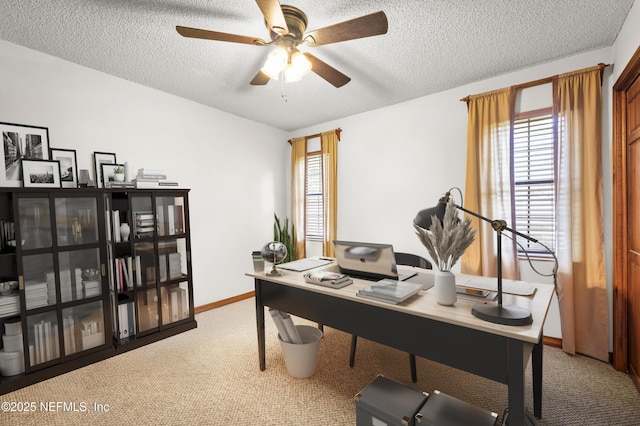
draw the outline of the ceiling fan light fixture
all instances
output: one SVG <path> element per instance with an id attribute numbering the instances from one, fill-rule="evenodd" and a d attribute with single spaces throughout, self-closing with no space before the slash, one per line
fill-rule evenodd
<path id="1" fill-rule="evenodd" d="M 302 52 L 295 51 L 292 56 L 290 62 L 285 70 L 285 78 L 287 82 L 299 81 L 303 77 L 308 74 L 312 67 L 311 63 Z"/>
<path id="2" fill-rule="evenodd" d="M 288 61 L 288 53 L 285 48 L 280 47 L 276 47 L 269 55 L 264 65 L 261 70 L 264 74 L 268 75 L 272 79 L 277 80 L 280 73 L 287 67 Z"/>

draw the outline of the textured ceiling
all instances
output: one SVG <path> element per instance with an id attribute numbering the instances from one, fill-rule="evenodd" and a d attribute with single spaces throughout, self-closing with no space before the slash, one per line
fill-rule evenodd
<path id="1" fill-rule="evenodd" d="M 393 104 L 560 58 L 612 45 L 634 0 L 430 0 L 391 1 L 285 0 L 307 13 L 310 31 L 381 10 L 388 16 L 389 30 L 385 35 L 304 49 L 352 78 L 351 82 L 337 89 L 312 72 L 301 81 L 284 85 L 286 100 L 282 97 L 283 85 L 273 80 L 265 86 L 248 85 L 270 52 L 269 47 L 185 38 L 176 33 L 175 26 L 179 25 L 270 39 L 259 8 L 254 0 L 1 0 L 0 5 L 0 39 L 30 48 L 122 78 L 289 131 Z"/>

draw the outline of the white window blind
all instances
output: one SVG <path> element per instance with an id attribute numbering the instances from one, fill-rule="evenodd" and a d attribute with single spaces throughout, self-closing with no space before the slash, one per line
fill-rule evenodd
<path id="1" fill-rule="evenodd" d="M 323 239 L 323 208 L 322 159 L 322 155 L 319 151 L 318 153 L 311 153 L 307 155 L 306 167 L 305 200 L 306 209 L 305 232 L 306 239 Z"/>
<path id="2" fill-rule="evenodd" d="M 551 249 L 555 251 L 555 226 L 556 222 L 555 207 L 555 155 L 553 119 L 551 113 L 522 119 L 517 119 L 514 123 L 513 162 L 514 175 L 515 229 L 540 241 Z M 544 255 L 544 249 L 539 245 L 518 236 L 519 243 L 530 253 Z"/>

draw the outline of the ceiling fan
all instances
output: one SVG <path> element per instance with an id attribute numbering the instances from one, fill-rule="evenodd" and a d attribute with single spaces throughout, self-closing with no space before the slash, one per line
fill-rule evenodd
<path id="1" fill-rule="evenodd" d="M 299 79 L 310 70 L 336 87 L 342 87 L 352 79 L 308 52 L 299 52 L 298 45 L 304 45 L 312 47 L 384 34 L 388 31 L 388 22 L 385 13 L 381 11 L 305 33 L 307 25 L 307 16 L 298 8 L 287 5 L 280 5 L 277 0 L 255 0 L 265 18 L 265 24 L 270 33 L 270 42 L 253 37 L 180 26 L 176 26 L 177 32 L 185 37 L 266 46 L 276 46 L 276 50 L 271 53 L 265 65 L 249 83 L 253 85 L 266 85 L 270 79 L 284 78 L 288 81 Z"/>

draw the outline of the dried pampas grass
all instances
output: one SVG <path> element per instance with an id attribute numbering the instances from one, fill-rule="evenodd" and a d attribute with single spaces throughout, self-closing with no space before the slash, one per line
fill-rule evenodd
<path id="1" fill-rule="evenodd" d="M 435 216 L 432 216 L 432 222 L 430 230 L 426 230 L 414 224 L 414 227 L 419 238 L 424 245 L 440 271 L 450 271 L 451 269 L 474 240 L 476 232 L 470 225 L 471 220 L 467 218 L 461 222 L 457 215 L 457 208 L 454 204 L 451 198 L 447 203 L 445 214 L 442 224 Z"/>

